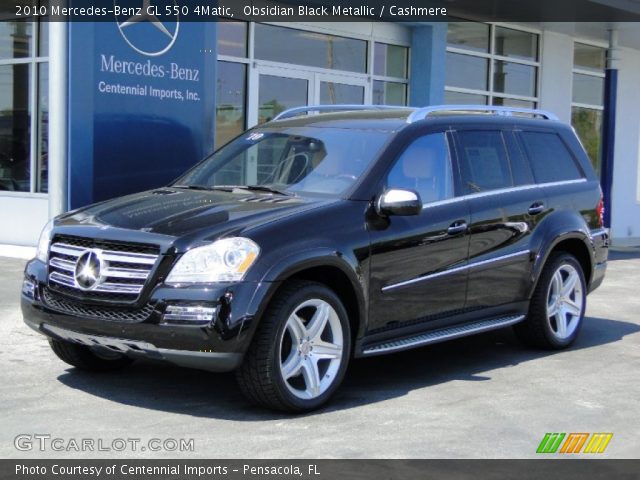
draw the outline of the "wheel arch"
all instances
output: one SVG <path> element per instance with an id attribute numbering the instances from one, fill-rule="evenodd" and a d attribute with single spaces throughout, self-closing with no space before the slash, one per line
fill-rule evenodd
<path id="1" fill-rule="evenodd" d="M 592 246 L 588 236 L 584 231 L 572 231 L 559 236 L 547 245 L 547 247 L 540 251 L 536 257 L 533 268 L 533 276 L 534 280 L 532 286 L 529 296 L 531 296 L 536 288 L 543 269 L 552 254 L 559 252 L 565 252 L 574 256 L 582 268 L 587 288 L 588 289 L 591 282 L 595 260 Z"/>
<path id="2" fill-rule="evenodd" d="M 313 251 L 307 251 L 284 259 L 265 274 L 264 279 L 273 285 L 262 300 L 259 310 L 258 323 L 262 314 L 277 292 L 285 282 L 293 280 L 304 280 L 317 282 L 325 285 L 333 291 L 340 299 L 347 311 L 351 328 L 352 343 L 356 341 L 366 326 L 366 281 L 357 261 L 334 250 L 324 249 Z"/>

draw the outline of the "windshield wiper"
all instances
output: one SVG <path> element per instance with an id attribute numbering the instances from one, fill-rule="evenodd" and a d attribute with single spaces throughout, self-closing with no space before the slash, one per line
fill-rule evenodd
<path id="1" fill-rule="evenodd" d="M 271 187 L 264 185 L 245 185 L 241 186 L 234 187 L 236 188 L 252 191 L 258 191 L 272 193 L 285 196 L 296 196 L 293 193 Z"/>
<path id="2" fill-rule="evenodd" d="M 214 186 L 200 185 L 194 184 L 196 185 L 173 185 L 172 188 L 178 188 L 195 190 L 208 191 L 219 191 L 232 192 L 235 187 L 227 186 Z"/>

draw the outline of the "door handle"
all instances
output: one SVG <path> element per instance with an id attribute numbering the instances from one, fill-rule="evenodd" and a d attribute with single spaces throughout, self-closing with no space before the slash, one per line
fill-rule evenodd
<path id="1" fill-rule="evenodd" d="M 543 202 L 536 202 L 530 206 L 527 212 L 531 215 L 535 215 L 539 214 L 543 212 L 545 208 Z"/>
<path id="2" fill-rule="evenodd" d="M 466 231 L 468 227 L 466 222 L 462 221 L 457 221 L 459 222 L 454 222 L 447 230 L 448 235 L 453 235 L 461 233 L 466 232 Z"/>

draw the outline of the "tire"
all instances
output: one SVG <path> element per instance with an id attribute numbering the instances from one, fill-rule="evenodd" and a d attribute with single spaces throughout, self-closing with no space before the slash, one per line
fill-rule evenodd
<path id="1" fill-rule="evenodd" d="M 236 372 L 239 387 L 247 398 L 254 403 L 272 409 L 289 412 L 303 412 L 317 409 L 329 399 L 343 380 L 351 353 L 351 336 L 347 312 L 337 295 L 323 284 L 306 281 L 287 282 L 276 295 L 267 308 L 241 366 Z"/>
<path id="2" fill-rule="evenodd" d="M 133 360 L 123 355 L 113 352 L 97 352 L 85 346 L 65 341 L 53 339 L 49 339 L 50 346 L 54 353 L 63 361 L 70 365 L 83 370 L 95 372 L 103 372 L 121 369 L 131 364 Z"/>
<path id="3" fill-rule="evenodd" d="M 586 306 L 586 283 L 581 265 L 573 255 L 563 252 L 556 252 L 551 255 L 542 272 L 537 286 L 532 297 L 527 318 L 522 322 L 513 327 L 517 335 L 526 345 L 549 350 L 559 350 L 569 347 L 576 339 L 582 326 Z"/>

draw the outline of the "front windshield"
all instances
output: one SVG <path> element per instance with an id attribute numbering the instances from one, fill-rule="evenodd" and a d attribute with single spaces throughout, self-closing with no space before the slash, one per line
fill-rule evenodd
<path id="1" fill-rule="evenodd" d="M 389 136 L 384 132 L 348 129 L 303 127 L 274 130 L 252 130 L 237 138 L 215 153 L 175 182 L 173 186 L 203 188 L 244 187 L 290 193 L 312 193 L 338 195 L 350 188 L 375 158 Z"/>

